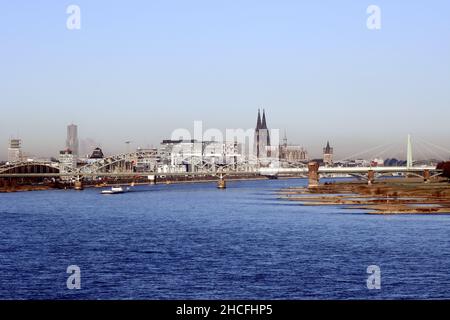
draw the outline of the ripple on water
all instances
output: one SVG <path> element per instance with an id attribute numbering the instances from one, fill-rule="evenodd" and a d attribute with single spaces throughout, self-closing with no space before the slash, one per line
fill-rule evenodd
<path id="1" fill-rule="evenodd" d="M 450 286 L 450 240 L 448 236 L 450 216 L 371 216 L 357 210 L 347 211 L 331 206 L 303 206 L 279 198 L 278 190 L 291 186 L 305 186 L 305 179 L 229 182 L 227 190 L 217 190 L 214 183 L 177 185 L 136 186 L 135 192 L 109 197 L 99 195 L 98 190 L 29 192 L 0 195 L 0 298 L 64 299 L 68 298 L 143 299 L 191 298 L 206 299 L 282 299 L 419 298 L 430 299 L 449 298 Z M 82 271 L 82 290 L 74 293 L 66 289 L 66 267 L 72 264 L 79 265 Z M 367 265 L 379 265 L 382 271 L 382 290 L 374 292 L 366 289 Z"/>

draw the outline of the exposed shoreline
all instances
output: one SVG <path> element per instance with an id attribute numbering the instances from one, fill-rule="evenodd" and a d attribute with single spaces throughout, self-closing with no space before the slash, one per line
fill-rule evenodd
<path id="1" fill-rule="evenodd" d="M 445 181 L 438 181 L 430 183 L 425 183 L 419 179 L 406 179 L 392 179 L 380 181 L 370 185 L 360 182 L 340 182 L 322 185 L 314 188 L 300 187 L 296 187 L 284 189 L 279 192 L 280 198 L 290 201 L 295 201 L 307 206 L 338 206 L 348 209 L 360 209 L 365 210 L 369 214 L 450 214 L 450 184 Z"/>

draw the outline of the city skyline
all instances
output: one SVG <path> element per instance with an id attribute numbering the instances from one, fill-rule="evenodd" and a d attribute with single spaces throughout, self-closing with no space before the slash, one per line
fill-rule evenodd
<path id="1" fill-rule="evenodd" d="M 23 140 L 24 149 L 37 156 L 57 154 L 64 146 L 63 132 L 67 123 L 76 123 L 80 129 L 80 138 L 98 141 L 110 154 L 125 150 L 124 142 L 132 140 L 135 147 L 156 146 L 176 128 L 190 128 L 195 120 L 202 120 L 207 127 L 223 130 L 229 127 L 252 128 L 255 108 L 270 110 L 271 128 L 287 129 L 289 142 L 304 146 L 314 155 L 319 155 L 327 140 L 331 140 L 338 154 L 344 156 L 397 139 L 401 143 L 408 134 L 446 147 L 448 132 L 445 121 L 449 114 L 450 96 L 447 86 L 450 81 L 450 44 L 444 40 L 450 38 L 450 24 L 445 13 L 450 6 L 446 1 L 395 2 L 376 1 L 382 10 L 382 28 L 376 31 L 366 29 L 367 4 L 345 1 L 345 6 L 337 3 L 253 2 L 223 5 L 199 1 L 188 4 L 180 2 L 136 2 L 132 5 L 78 1 L 82 19 L 81 30 L 67 30 L 66 25 L 66 5 L 48 2 L 14 5 L 3 2 L 0 30 L 4 60 L 0 82 L 4 90 L 0 102 L 3 114 L 0 129 L 0 159 L 7 159 L 8 137 L 16 136 Z M 14 35 L 7 33 L 13 27 Z"/>
<path id="2" fill-rule="evenodd" d="M 283 136 L 278 136 L 277 141 L 270 142 L 268 137 L 272 129 L 266 122 L 265 110 L 264 109 L 262 119 L 259 108 L 256 128 L 228 128 L 222 132 L 223 137 L 219 137 L 219 142 L 229 143 L 236 141 L 236 137 L 229 138 L 226 134 L 227 130 L 245 133 L 254 132 L 253 140 L 244 142 L 249 151 L 259 156 L 258 148 L 267 148 L 267 154 L 270 158 L 270 149 L 275 147 L 280 148 L 285 145 L 303 150 L 309 159 L 319 159 L 323 156 L 325 160 L 330 153 L 336 161 L 357 160 L 388 160 L 393 159 L 406 160 L 407 143 L 411 143 L 409 134 L 406 139 L 397 140 L 393 139 L 388 143 L 376 146 L 366 146 L 366 148 L 354 153 L 344 155 L 340 151 L 334 152 L 334 139 L 328 139 L 322 145 L 310 146 L 295 143 L 289 139 L 285 129 Z M 201 122 L 193 123 L 192 128 L 178 128 L 172 131 L 172 135 L 165 137 L 153 145 L 135 145 L 133 140 L 123 141 L 123 146 L 111 149 L 104 148 L 103 144 L 92 139 L 78 136 L 78 125 L 71 122 L 66 127 L 66 135 L 64 139 L 63 147 L 53 154 L 48 153 L 39 155 L 31 153 L 20 137 L 10 136 L 8 143 L 17 143 L 13 141 L 20 141 L 20 151 L 22 159 L 48 159 L 55 158 L 61 151 L 69 151 L 79 158 L 88 158 L 94 150 L 100 148 L 108 155 L 128 153 L 135 150 L 157 148 L 165 142 L 175 138 L 200 141 L 208 141 L 206 134 L 212 130 L 217 133 L 218 128 L 206 128 Z M 450 150 L 420 138 L 418 143 L 414 143 L 413 150 L 417 151 L 416 147 L 419 147 L 419 154 L 415 154 L 414 161 L 433 160 L 446 161 L 450 154 Z M 257 148 L 260 143 L 259 132 L 263 127 L 266 133 L 263 139 L 268 139 L 266 143 Z M 200 124 L 202 131 L 200 140 L 196 136 L 196 127 Z M 178 137 L 176 133 L 180 131 L 188 133 L 189 137 Z M 279 128 L 274 128 L 277 133 L 281 132 Z M 212 136 L 213 140 L 217 142 L 217 137 Z M 237 140 L 243 139 L 239 134 Z M 0 158 L 0 162 L 8 160 Z M 333 141 L 333 148 L 329 142 Z"/>
<path id="3" fill-rule="evenodd" d="M 450 0 L 319 0 L 191 0 L 132 0 L 128 1 L 86 0 L 0 1 L 0 301 L 65 301 L 140 301 L 154 317 L 203 319 L 228 318 L 280 318 L 301 313 L 305 302 L 423 300 L 432 302 L 450 299 L 450 151 L 448 119 L 450 115 Z"/>

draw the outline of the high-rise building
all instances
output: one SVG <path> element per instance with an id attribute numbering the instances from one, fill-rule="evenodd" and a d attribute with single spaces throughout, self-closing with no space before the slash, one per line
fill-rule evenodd
<path id="1" fill-rule="evenodd" d="M 254 142 L 254 153 L 257 158 L 264 158 L 271 155 L 267 147 L 270 146 L 270 136 L 266 121 L 265 110 L 263 110 L 263 115 L 261 120 L 260 111 L 258 109 L 257 124 L 255 129 Z"/>
<path id="2" fill-rule="evenodd" d="M 330 144 L 328 140 L 326 147 L 324 148 L 323 149 L 323 161 L 325 165 L 333 165 L 333 149 L 334 148 L 330 147 Z"/>
<path id="3" fill-rule="evenodd" d="M 21 140 L 19 139 L 10 139 L 9 143 L 8 154 L 8 162 L 12 163 L 13 162 L 18 162 L 22 160 L 22 155 Z"/>
<path id="4" fill-rule="evenodd" d="M 67 126 L 67 133 L 66 148 L 72 151 L 72 155 L 73 154 L 75 158 L 77 158 L 79 154 L 79 145 L 77 127 L 75 124 L 71 124 Z"/>

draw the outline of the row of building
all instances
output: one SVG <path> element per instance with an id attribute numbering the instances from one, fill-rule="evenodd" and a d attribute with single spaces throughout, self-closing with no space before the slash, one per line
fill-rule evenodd
<path id="1" fill-rule="evenodd" d="M 244 163 L 251 165 L 266 166 L 275 161 L 280 165 L 296 163 L 307 163 L 309 159 L 307 150 L 301 146 L 289 145 L 285 134 L 283 139 L 272 146 L 271 142 L 271 134 L 268 128 L 265 109 L 262 113 L 258 110 L 256 127 L 254 131 L 253 148 L 236 140 L 231 142 L 225 141 L 199 141 L 194 139 L 184 140 L 163 140 L 158 148 L 140 149 L 129 155 L 127 160 L 132 164 L 134 171 L 151 171 L 156 170 L 160 172 L 190 171 L 203 165 L 238 165 Z M 66 148 L 60 151 L 57 159 L 61 172 L 67 172 L 84 165 L 100 161 L 105 157 L 102 150 L 97 146 L 89 156 L 79 156 L 78 128 L 74 123 L 67 126 Z M 8 162 L 24 161 L 22 151 L 20 139 L 11 139 L 8 151 Z M 327 143 L 324 152 L 323 162 L 327 165 L 333 165 L 333 148 Z"/>

